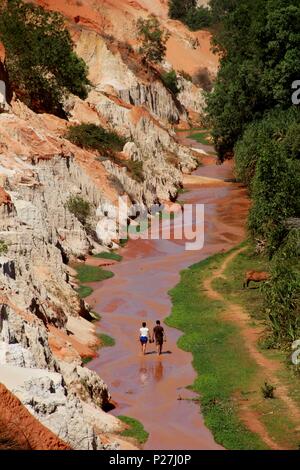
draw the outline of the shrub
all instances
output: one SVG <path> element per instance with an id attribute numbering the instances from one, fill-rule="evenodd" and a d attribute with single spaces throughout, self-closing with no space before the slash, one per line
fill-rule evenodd
<path id="1" fill-rule="evenodd" d="M 183 70 L 181 70 L 177 73 L 180 75 L 186 80 L 192 82 L 193 80 L 191 75 L 185 71 Z"/>
<path id="2" fill-rule="evenodd" d="M 261 390 L 264 398 L 267 399 L 274 399 L 274 392 L 276 389 L 276 387 L 270 384 L 266 381 L 265 380 L 264 386 L 261 387 Z"/>
<path id="3" fill-rule="evenodd" d="M 79 58 L 73 50 L 73 44 L 69 33 L 65 26 L 64 19 L 59 13 L 46 11 L 41 7 L 30 3 L 24 3 L 20 0 L 11 0 L 7 2 L 1 1 L 0 30 L 0 39 L 4 44 L 6 52 L 5 63 L 11 84 L 17 96 L 35 111 L 50 112 L 61 116 L 65 116 L 62 103 L 65 96 L 70 92 L 82 98 L 86 98 L 89 82 L 87 76 L 88 70 L 83 60 Z"/>
<path id="4" fill-rule="evenodd" d="M 193 83 L 197 86 L 201 87 L 202 88 L 207 92 L 208 92 L 212 91 L 213 85 L 212 79 L 210 74 L 207 68 L 199 68 L 195 73 L 193 77 Z"/>
<path id="5" fill-rule="evenodd" d="M 143 170 L 143 162 L 141 161 L 126 160 L 125 159 L 124 164 L 131 174 L 131 176 L 135 181 L 140 182 L 140 183 L 144 181 L 145 178 Z"/>
<path id="6" fill-rule="evenodd" d="M 0 255 L 3 254 L 4 254 L 8 251 L 8 247 L 6 243 L 2 240 L 0 240 Z"/>
<path id="7" fill-rule="evenodd" d="M 269 318 L 269 322 L 273 341 L 273 346 L 279 346 L 282 344 L 290 343 L 300 337 L 300 268 L 299 264 L 300 248 L 300 231 L 296 229 L 292 229 L 286 237 L 280 248 L 273 258 L 271 264 L 271 280 L 264 285 L 263 290 L 265 301 L 266 310 Z"/>
<path id="8" fill-rule="evenodd" d="M 119 136 L 116 132 L 108 131 L 100 126 L 93 124 L 83 124 L 71 126 L 68 130 L 65 137 L 69 140 L 76 145 L 82 148 L 88 149 L 92 149 L 96 150 L 100 153 L 103 153 L 115 151 L 121 151 L 126 143 L 126 139 Z"/>
<path id="9" fill-rule="evenodd" d="M 137 28 L 138 38 L 142 43 L 140 50 L 139 50 L 145 62 L 149 62 L 160 63 L 164 59 L 166 52 L 166 44 L 169 38 L 169 34 L 162 29 L 158 20 L 153 14 L 147 19 L 139 18 L 137 22 Z"/>
<path id="10" fill-rule="evenodd" d="M 197 0 L 169 0 L 169 17 L 173 19 L 183 20 L 186 16 L 190 10 L 195 8 L 197 4 Z"/>
<path id="11" fill-rule="evenodd" d="M 171 71 L 163 73 L 161 76 L 161 78 L 165 86 L 175 95 L 177 95 L 178 94 L 180 90 L 178 86 L 177 74 L 176 74 L 175 70 L 171 70 Z"/>
<path id="12" fill-rule="evenodd" d="M 78 196 L 71 196 L 68 200 L 66 204 L 66 206 L 71 213 L 83 224 L 81 225 L 86 225 L 88 217 L 90 216 L 91 212 L 91 207 L 89 202 Z"/>
<path id="13" fill-rule="evenodd" d="M 202 6 L 199 7 L 190 9 L 184 19 L 185 24 L 193 31 L 196 31 L 202 28 L 210 26 L 212 24 L 212 20 L 211 11 L 207 8 L 206 8 Z"/>

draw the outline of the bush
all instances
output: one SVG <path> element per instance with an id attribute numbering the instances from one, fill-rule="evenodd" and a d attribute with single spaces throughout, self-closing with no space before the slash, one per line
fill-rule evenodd
<path id="1" fill-rule="evenodd" d="M 192 80 L 193 80 L 191 75 L 185 71 L 183 70 L 181 70 L 177 73 L 180 75 L 186 80 L 192 82 Z"/>
<path id="2" fill-rule="evenodd" d="M 141 183 L 143 182 L 145 178 L 143 168 L 143 163 L 142 161 L 124 160 L 123 162 L 126 167 L 130 173 L 132 178 L 136 181 Z"/>
<path id="3" fill-rule="evenodd" d="M 78 196 L 71 196 L 68 200 L 66 204 L 67 209 L 85 226 L 89 217 L 91 213 L 91 207 L 89 202 Z"/>
<path id="4" fill-rule="evenodd" d="M 249 125 L 235 147 L 236 165 L 237 176 L 250 188 L 253 203 L 249 217 L 249 227 L 253 237 L 265 239 L 270 254 L 274 253 L 279 246 L 286 234 L 285 219 L 295 216 L 300 213 L 300 201 L 298 195 L 300 191 L 300 163 L 299 159 L 300 147 L 298 140 L 300 121 L 300 113 L 294 109 L 283 111 L 277 110 L 266 114 L 263 120 L 256 121 Z"/>
<path id="5" fill-rule="evenodd" d="M 180 90 L 178 86 L 177 74 L 176 73 L 174 70 L 171 70 L 171 71 L 163 73 L 161 76 L 161 78 L 165 86 L 175 95 L 177 95 L 178 94 Z"/>
<path id="6" fill-rule="evenodd" d="M 11 0 L 7 2 L 1 2 L 0 28 L 0 39 L 4 44 L 6 52 L 5 64 L 8 72 L 11 85 L 18 98 L 25 102 L 29 107 L 38 112 L 50 112 L 64 117 L 63 103 L 64 97 L 70 92 L 85 100 L 89 83 L 87 76 L 88 70 L 83 60 L 79 58 L 73 50 L 73 44 L 69 33 L 65 26 L 64 19 L 59 13 L 46 11 L 42 8 L 31 3 L 24 3 L 20 0 Z"/>
<path id="7" fill-rule="evenodd" d="M 138 38 L 142 43 L 140 48 L 140 52 L 145 62 L 149 62 L 160 63 L 164 59 L 166 52 L 166 44 L 169 38 L 169 34 L 162 29 L 158 20 L 153 14 L 147 19 L 139 18 L 137 22 L 137 28 Z"/>
<path id="8" fill-rule="evenodd" d="M 2 240 L 0 240 L 0 255 L 3 254 L 5 254 L 8 250 L 7 244 Z"/>
<path id="9" fill-rule="evenodd" d="M 193 31 L 196 31 L 201 29 L 202 28 L 210 26 L 212 24 L 212 20 L 211 11 L 207 8 L 201 6 L 199 7 L 190 9 L 184 19 L 185 24 Z"/>
<path id="10" fill-rule="evenodd" d="M 100 126 L 93 124 L 81 124 L 79 125 L 75 125 L 69 128 L 65 136 L 69 140 L 76 145 L 82 148 L 96 150 L 100 153 L 105 153 L 115 151 L 121 151 L 126 143 L 126 139 L 119 136 L 116 132 L 108 131 Z"/>
<path id="11" fill-rule="evenodd" d="M 292 229 L 286 237 L 280 248 L 272 260 L 271 265 L 271 280 L 264 285 L 263 289 L 265 300 L 265 304 L 272 336 L 272 342 L 273 346 L 279 346 L 283 344 L 290 343 L 300 337 L 300 268 L 299 264 L 300 248 L 300 231 L 296 229 Z"/>
<path id="12" fill-rule="evenodd" d="M 197 0 L 169 0 L 169 17 L 173 19 L 183 20 L 191 9 L 195 9 L 195 8 L 197 4 Z"/>

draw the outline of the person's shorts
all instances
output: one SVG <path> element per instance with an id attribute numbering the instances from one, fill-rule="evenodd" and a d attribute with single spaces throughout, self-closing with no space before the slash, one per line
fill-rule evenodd
<path id="1" fill-rule="evenodd" d="M 148 337 L 144 336 L 141 336 L 140 339 L 141 344 L 147 344 L 148 340 Z"/>
<path id="2" fill-rule="evenodd" d="M 160 345 L 159 346 L 163 345 L 163 337 L 161 338 L 156 338 L 156 345 Z"/>

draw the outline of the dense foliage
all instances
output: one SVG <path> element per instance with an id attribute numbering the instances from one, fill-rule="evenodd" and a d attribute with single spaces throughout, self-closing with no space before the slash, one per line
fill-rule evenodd
<path id="1" fill-rule="evenodd" d="M 89 82 L 87 78 L 87 67 L 83 60 L 79 58 L 73 50 L 73 45 L 70 35 L 65 26 L 63 17 L 59 13 L 46 11 L 42 8 L 31 3 L 24 3 L 20 0 L 11 0 L 7 2 L 0 0 L 0 39 L 4 44 L 6 52 L 5 65 L 7 69 L 12 87 L 19 98 L 36 111 L 45 111 L 64 116 L 63 103 L 64 97 L 70 92 L 84 99 L 87 95 L 87 89 Z"/>
<path id="2" fill-rule="evenodd" d="M 154 15 L 152 15 L 146 19 L 139 18 L 137 22 L 137 33 L 139 41 L 141 42 L 140 53 L 146 63 L 160 63 L 164 59 L 166 52 L 166 44 L 169 38 L 169 34 L 163 29 L 162 29 L 158 20 Z"/>
<path id="3" fill-rule="evenodd" d="M 300 334 L 299 311 L 300 286 L 299 271 L 296 266 L 299 261 L 299 229 L 290 229 L 288 222 L 290 218 L 300 217 L 300 109 L 291 102 L 293 80 L 300 79 L 300 4 L 295 0 L 216 0 L 211 2 L 221 23 L 215 38 L 215 45 L 221 56 L 221 65 L 214 89 L 208 99 L 208 110 L 214 141 L 221 160 L 235 153 L 237 174 L 249 188 L 253 202 L 249 216 L 248 225 L 252 237 L 264 243 L 271 260 L 272 276 L 266 287 L 266 307 L 269 314 L 273 343 L 277 345 L 294 338 Z"/>
<path id="4" fill-rule="evenodd" d="M 212 22 L 212 15 L 211 10 L 203 6 L 197 6 L 197 0 L 169 0 L 169 17 L 173 19 L 177 19 L 181 21 L 187 25 L 191 30 L 195 31 L 200 29 L 204 27 L 210 26 Z"/>
<path id="5" fill-rule="evenodd" d="M 217 149 L 221 158 L 231 153 L 237 140 L 241 136 L 247 125 L 254 120 L 262 118 L 265 112 L 276 107 L 287 109 L 291 104 L 291 83 L 300 76 L 300 57 L 299 53 L 300 39 L 300 5 L 294 0 L 240 0 L 232 10 L 223 19 L 223 25 L 216 37 L 216 47 L 222 56 L 221 67 L 213 92 L 208 102 L 208 108 L 213 129 L 213 135 Z"/>

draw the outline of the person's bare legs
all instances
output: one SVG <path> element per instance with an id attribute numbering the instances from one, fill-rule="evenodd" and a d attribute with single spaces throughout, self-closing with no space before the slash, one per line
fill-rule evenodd
<path id="1" fill-rule="evenodd" d="M 142 346 L 142 352 L 144 356 L 146 353 L 146 343 L 143 343 Z"/>
<path id="2" fill-rule="evenodd" d="M 161 355 L 162 351 L 162 343 L 157 343 L 157 354 L 160 355 Z"/>

